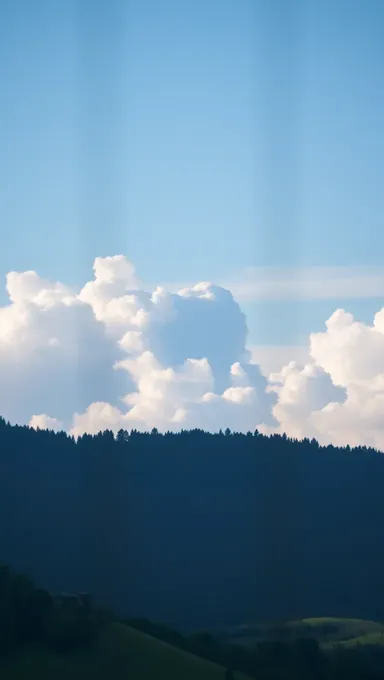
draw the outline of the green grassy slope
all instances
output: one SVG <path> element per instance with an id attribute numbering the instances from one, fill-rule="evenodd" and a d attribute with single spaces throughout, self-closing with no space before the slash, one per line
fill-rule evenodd
<path id="1" fill-rule="evenodd" d="M 162 678 L 167 680 L 224 680 L 225 674 L 224 668 L 183 651 L 121 624 L 110 624 L 102 634 L 96 650 L 65 656 L 59 656 L 36 650 L 25 654 L 20 658 L 7 661 L 0 659 L 0 676 L 2 680 L 29 680 L 34 677 L 43 680 L 155 680 Z M 246 676 L 236 673 L 236 680 L 247 680 Z"/>
<path id="2" fill-rule="evenodd" d="M 384 638 L 384 625 L 378 622 L 356 619 L 324 617 L 322 618 L 310 618 L 291 622 L 287 624 L 290 628 L 293 634 L 307 630 L 309 636 L 315 637 L 324 648 L 331 648 L 335 645 L 352 646 L 358 643 L 363 644 L 383 644 Z"/>
<path id="3" fill-rule="evenodd" d="M 356 619 L 325 617 L 319 618 L 309 618 L 283 622 L 278 624 L 268 625 L 242 626 L 231 630 L 227 638 L 231 641 L 240 644 L 251 646 L 258 642 L 271 639 L 279 639 L 288 641 L 305 637 L 315 638 L 324 649 L 329 649 L 336 645 L 341 645 L 350 647 L 357 644 L 365 645 L 370 644 L 384 645 L 384 625 L 378 622 Z"/>

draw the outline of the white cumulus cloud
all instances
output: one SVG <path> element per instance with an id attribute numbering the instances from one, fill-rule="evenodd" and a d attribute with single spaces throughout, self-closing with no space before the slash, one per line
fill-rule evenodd
<path id="1" fill-rule="evenodd" d="M 231 423 L 234 429 L 254 429 L 263 420 L 271 421 L 271 405 L 274 399 L 267 391 L 267 381 L 256 366 L 247 363 L 250 355 L 246 348 L 247 332 L 245 316 L 229 291 L 208 282 L 201 282 L 171 294 L 161 287 L 145 291 L 137 278 L 134 266 L 122 255 L 94 260 L 94 278 L 77 291 L 59 282 L 45 281 L 36 272 L 12 273 L 7 276 L 8 305 L 0 310 L 0 412 L 13 422 L 26 422 L 34 427 L 65 428 L 75 434 L 98 431 L 105 428 L 174 429 L 193 426 L 219 428 Z"/>
<path id="2" fill-rule="evenodd" d="M 223 428 L 242 431 L 258 429 L 267 433 L 284 432 L 293 437 L 315 437 L 322 443 L 371 445 L 384 450 L 384 310 L 378 311 L 371 326 L 361 323 L 345 310 L 338 309 L 326 322 L 323 332 L 310 335 L 307 347 L 247 348 L 247 328 L 245 316 L 230 290 L 205 281 L 171 292 L 160 286 L 146 291 L 136 276 L 135 268 L 125 256 L 118 255 L 94 260 L 94 279 L 77 291 L 62 283 L 44 280 L 34 271 L 8 273 L 6 281 L 9 303 L 0 310 L 0 413 L 12 422 L 28 423 L 35 428 L 66 429 L 76 435 L 108 428 L 175 430 L 194 427 L 216 430 Z M 268 366 L 277 368 L 269 373 Z"/>
<path id="3" fill-rule="evenodd" d="M 63 430 L 63 424 L 56 419 L 43 414 L 39 415 L 34 415 L 31 419 L 28 424 L 32 428 L 44 430 L 52 430 L 57 432 Z"/>
<path id="4" fill-rule="evenodd" d="M 336 445 L 368 445 L 384 451 L 384 421 L 383 417 L 384 395 L 384 308 L 376 314 L 372 325 L 361 323 L 343 309 L 337 309 L 327 321 L 325 332 L 311 334 L 309 340 L 309 352 L 310 362 L 303 365 L 292 362 L 288 364 L 278 373 L 269 375 L 270 389 L 277 394 L 277 402 L 273 408 L 273 414 L 279 423 L 278 427 L 263 428 L 265 432 L 279 431 L 297 437 L 316 437 L 322 444 L 332 443 Z"/>

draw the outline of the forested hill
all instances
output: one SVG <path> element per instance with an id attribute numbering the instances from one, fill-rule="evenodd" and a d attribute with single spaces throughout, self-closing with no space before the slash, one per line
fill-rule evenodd
<path id="1" fill-rule="evenodd" d="M 29 574 L 45 587 L 57 591 L 88 591 L 99 602 L 127 616 L 147 617 L 179 626 L 200 627 L 311 616 L 332 615 L 371 619 L 384 618 L 384 456 L 369 449 L 320 448 L 315 441 L 295 442 L 284 437 L 222 433 L 213 435 L 199 431 L 160 435 L 120 432 L 116 439 L 110 431 L 76 440 L 64 434 L 11 426 L 0 420 L 0 561 Z"/>

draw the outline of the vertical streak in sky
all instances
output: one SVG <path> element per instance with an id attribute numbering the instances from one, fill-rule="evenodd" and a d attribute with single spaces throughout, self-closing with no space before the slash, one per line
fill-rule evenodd
<path id="1" fill-rule="evenodd" d="M 110 3 L 96 0 L 92 2 L 78 2 L 76 20 L 77 25 L 76 36 L 78 61 L 76 78 L 77 82 L 76 94 L 78 106 L 78 184 L 79 206 L 79 257 L 88 257 L 97 232 L 108 231 L 112 252 L 115 241 L 120 240 L 121 234 L 116 233 L 121 222 L 120 218 L 124 205 L 124 172 L 125 148 L 123 142 L 124 119 L 125 77 L 127 66 L 124 58 L 128 18 L 124 0 L 115 0 Z M 106 253 L 94 253 L 102 256 Z"/>
<path id="2" fill-rule="evenodd" d="M 255 263 L 260 265 L 265 261 L 278 266 L 283 262 L 301 267 L 302 237 L 303 232 L 302 213 L 302 154 L 300 130 L 304 93 L 302 75 L 305 56 L 305 18 L 302 5 L 296 1 L 287 3 L 276 0 L 267 3 L 259 2 L 255 5 L 254 22 L 254 45 L 255 75 L 253 104 L 257 143 L 254 148 L 255 164 L 255 185 L 254 200 L 255 222 Z M 276 312 L 272 303 L 266 303 L 251 311 L 258 318 L 252 323 L 260 328 L 270 326 L 270 316 Z M 296 315 L 299 310 L 295 306 L 291 313 Z"/>

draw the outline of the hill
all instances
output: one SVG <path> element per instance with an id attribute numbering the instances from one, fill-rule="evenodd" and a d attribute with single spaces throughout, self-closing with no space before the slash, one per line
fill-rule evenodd
<path id="1" fill-rule="evenodd" d="M 32 677 L 41 680 L 69 680 L 104 680 L 109 677 L 115 680 L 155 680 L 162 678 L 173 680 L 225 680 L 225 669 L 215 664 L 173 647 L 150 636 L 118 623 L 113 623 L 108 625 L 101 635 L 96 648 L 91 650 L 63 655 L 54 654 L 37 648 L 9 660 L 0 658 L 0 677 L 4 680 L 28 680 Z M 236 680 L 247 680 L 247 676 L 240 673 L 234 673 Z"/>
<path id="2" fill-rule="evenodd" d="M 197 430 L 172 433 L 105 432 L 75 440 L 66 434 L 11 426 L 0 418 L 0 532 L 1 560 L 29 576 L 52 592 L 91 592 L 97 605 L 110 609 L 123 619 L 141 617 L 163 622 L 184 632 L 258 621 L 300 619 L 315 614 L 384 621 L 384 591 L 381 584 L 384 567 L 384 456 L 375 450 L 321 447 L 313 440 L 295 441 L 283 436 L 264 437 L 260 433 L 236 434 L 230 432 L 213 434 Z"/>
<path id="3" fill-rule="evenodd" d="M 306 634 L 319 642 L 323 649 L 330 649 L 336 646 L 345 646 L 350 647 L 359 644 L 384 644 L 384 625 L 379 622 L 357 619 L 353 619 L 330 617 L 323 617 L 321 618 L 311 618 L 290 622 L 288 625 L 291 629 L 293 635 L 305 636 Z"/>
<path id="4" fill-rule="evenodd" d="M 218 638 L 227 643 L 240 644 L 250 648 L 261 642 L 275 640 L 281 640 L 287 642 L 291 642 L 295 640 L 308 638 L 315 639 L 324 650 L 330 650 L 336 647 L 353 647 L 357 645 L 384 645 L 384 623 L 360 619 L 329 617 L 319 617 L 317 618 L 308 618 L 263 625 L 258 624 L 252 625 L 235 626 L 226 630 L 217 631 Z"/>

